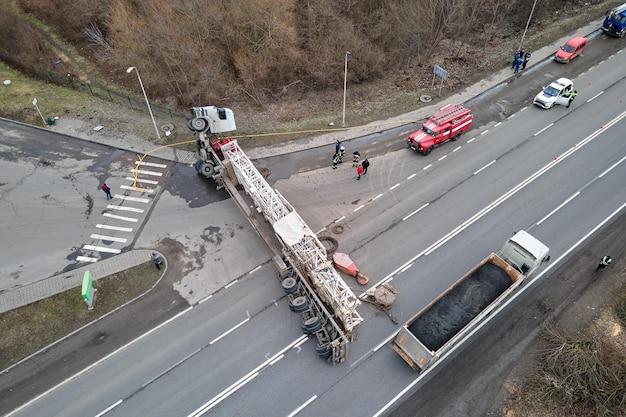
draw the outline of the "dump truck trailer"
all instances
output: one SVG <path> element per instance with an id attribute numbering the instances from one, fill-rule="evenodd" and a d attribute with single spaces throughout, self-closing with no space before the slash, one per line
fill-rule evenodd
<path id="1" fill-rule="evenodd" d="M 428 305 L 419 311 L 404 324 L 391 343 L 392 348 L 415 370 L 422 371 L 434 363 L 446 352 L 480 323 L 521 285 L 524 279 L 536 271 L 542 262 L 549 262 L 548 247 L 525 231 L 519 231 L 509 239 L 498 253 L 492 253 L 458 280 Z"/>

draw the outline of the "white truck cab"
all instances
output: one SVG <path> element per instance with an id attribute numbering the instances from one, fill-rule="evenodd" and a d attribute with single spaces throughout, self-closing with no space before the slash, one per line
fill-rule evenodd
<path id="1" fill-rule="evenodd" d="M 574 90 L 573 83 L 570 79 L 564 78 L 560 78 L 545 87 L 544 87 L 542 91 L 536 95 L 532 103 L 544 109 L 551 109 L 555 104 L 566 105 L 569 103 L 569 93 Z"/>
<path id="2" fill-rule="evenodd" d="M 498 255 L 519 271 L 526 276 L 530 276 L 543 262 L 547 262 L 550 258 L 549 253 L 549 249 L 547 246 L 524 230 L 520 230 L 510 238 L 506 242 L 498 253 Z"/>

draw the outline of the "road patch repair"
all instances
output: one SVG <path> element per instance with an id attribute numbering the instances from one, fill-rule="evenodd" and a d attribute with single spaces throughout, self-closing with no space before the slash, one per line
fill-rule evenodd
<path id="1" fill-rule="evenodd" d="M 77 287 L 13 310 L 0 314 L 0 332 L 3 336 L 0 342 L 0 368 L 3 369 L 16 363 L 59 339 L 99 318 L 141 295 L 151 288 L 159 279 L 161 272 L 155 268 L 152 262 L 146 262 L 137 266 L 94 281 L 94 287 L 98 290 L 93 310 L 88 310 L 81 296 L 81 286 Z M 101 340 L 94 340 L 94 344 L 103 342 L 107 335 L 100 334 Z"/>

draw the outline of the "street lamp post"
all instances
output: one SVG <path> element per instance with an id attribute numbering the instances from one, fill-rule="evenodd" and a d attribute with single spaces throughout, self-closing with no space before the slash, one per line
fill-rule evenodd
<path id="1" fill-rule="evenodd" d="M 536 4 L 537 4 L 537 0 L 534 0 L 534 2 L 524 30 L 523 35 L 521 39 L 520 45 L 518 50 L 521 51 L 526 34 L 534 12 Z"/>
<path id="2" fill-rule="evenodd" d="M 343 128 L 344 126 L 345 128 L 345 121 L 346 103 L 347 81 L 348 56 L 352 54 L 348 51 L 347 50 L 345 54 L 344 73 L 344 81 L 343 102 L 342 123 Z"/>
<path id="3" fill-rule="evenodd" d="M 154 128 L 158 139 L 161 140 L 161 138 L 155 119 L 148 99 L 141 79 L 138 71 L 136 67 L 131 66 L 125 71 L 130 74 L 133 70 L 135 70 L 145 99 Z"/>

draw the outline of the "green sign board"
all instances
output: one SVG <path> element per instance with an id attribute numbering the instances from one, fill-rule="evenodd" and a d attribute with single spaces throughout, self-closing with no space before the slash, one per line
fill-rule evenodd
<path id="1" fill-rule="evenodd" d="M 93 308 L 94 293 L 93 282 L 93 276 L 90 271 L 86 271 L 83 278 L 82 285 L 82 297 L 89 309 Z"/>

